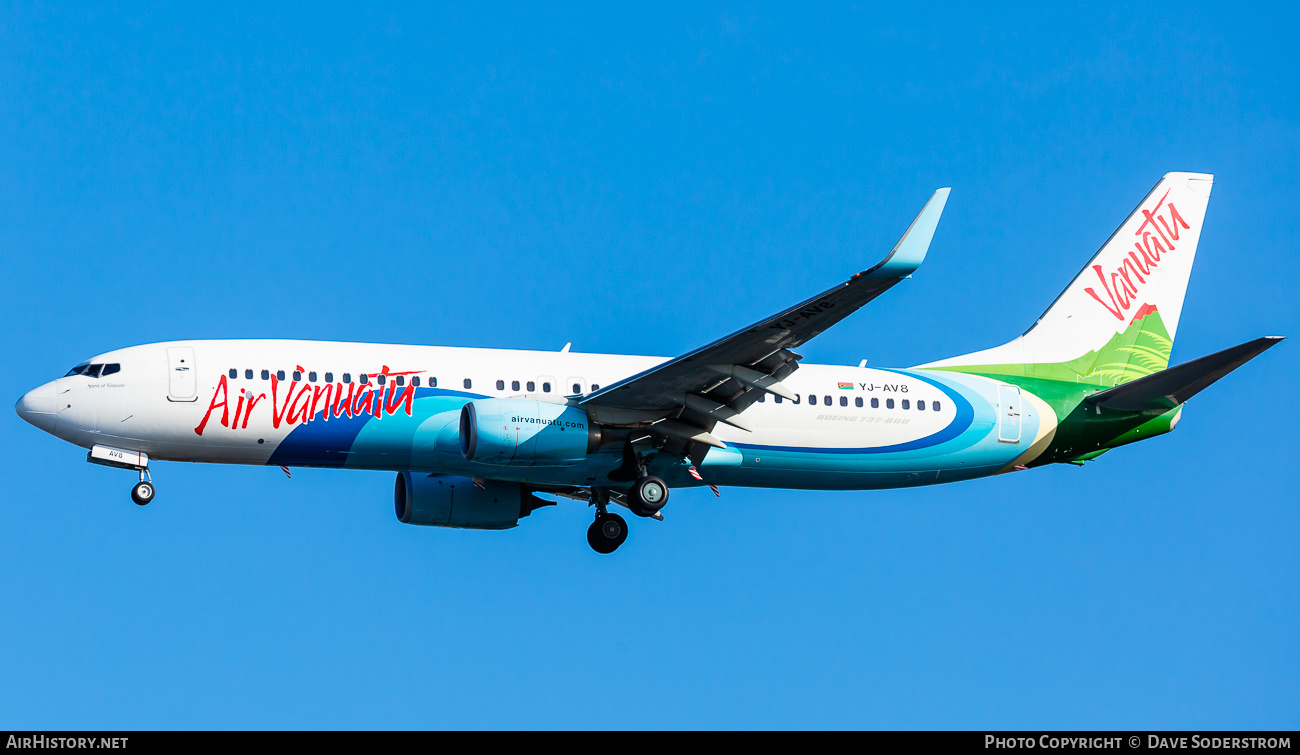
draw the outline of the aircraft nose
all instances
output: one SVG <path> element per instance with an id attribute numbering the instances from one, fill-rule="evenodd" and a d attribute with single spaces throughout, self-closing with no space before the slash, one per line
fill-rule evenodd
<path id="1" fill-rule="evenodd" d="M 15 407 L 16 412 L 22 419 L 39 428 L 48 432 L 52 432 L 57 418 L 57 402 L 54 384 L 48 383 L 30 391 L 20 398 Z"/>

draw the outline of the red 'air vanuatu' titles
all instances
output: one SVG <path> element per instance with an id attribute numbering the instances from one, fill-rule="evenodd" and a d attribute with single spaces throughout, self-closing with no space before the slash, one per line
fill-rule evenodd
<path id="1" fill-rule="evenodd" d="M 1117 269 L 1108 273 L 1099 265 L 1092 266 L 1110 303 L 1105 302 L 1092 288 L 1085 288 L 1086 292 L 1121 322 L 1125 321 L 1124 313 L 1131 308 L 1140 288 L 1165 254 L 1175 250 L 1181 229 L 1190 229 L 1171 201 L 1166 207 L 1168 218 L 1159 214 L 1169 192 L 1167 191 L 1154 208 L 1141 210 L 1145 221 L 1133 232 L 1141 239 L 1134 242 L 1135 251 L 1130 251 Z"/>
<path id="2" fill-rule="evenodd" d="M 367 380 L 382 377 L 384 385 L 373 385 L 369 383 L 331 383 L 320 385 L 296 379 L 286 383 L 271 375 L 271 425 L 278 429 L 281 424 L 304 424 L 318 418 L 327 422 L 332 414 L 333 418 L 369 415 L 381 420 L 385 415 L 395 415 L 400 409 L 408 416 L 412 415 L 415 387 L 409 383 L 400 387 L 393 378 L 420 374 L 424 371 L 392 372 L 386 364 L 379 373 L 364 375 Z M 216 409 L 221 408 L 220 424 L 231 429 L 247 429 L 254 408 L 268 396 L 264 393 L 255 394 L 241 387 L 231 418 L 229 388 L 226 374 L 221 375 L 208 408 L 194 432 L 200 437 Z M 295 374 L 300 375 L 306 371 L 299 365 Z"/>

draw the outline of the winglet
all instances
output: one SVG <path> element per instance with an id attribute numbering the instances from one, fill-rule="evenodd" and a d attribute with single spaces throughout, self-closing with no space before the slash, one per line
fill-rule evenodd
<path id="1" fill-rule="evenodd" d="M 875 278 L 902 278 L 914 272 L 923 262 L 933 237 L 950 192 L 950 188 L 941 188 L 936 190 L 888 256 L 877 265 L 862 274 L 868 277 Z"/>

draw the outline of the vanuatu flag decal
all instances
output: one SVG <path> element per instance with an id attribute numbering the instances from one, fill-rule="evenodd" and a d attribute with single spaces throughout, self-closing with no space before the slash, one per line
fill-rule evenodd
<path id="1" fill-rule="evenodd" d="M 854 386 L 853 382 L 838 382 L 838 388 L 844 390 L 853 390 Z"/>

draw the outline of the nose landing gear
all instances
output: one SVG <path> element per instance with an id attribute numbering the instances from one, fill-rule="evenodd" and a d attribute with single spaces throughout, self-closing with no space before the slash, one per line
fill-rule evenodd
<path id="1" fill-rule="evenodd" d="M 131 499 L 138 505 L 146 505 L 153 499 L 155 492 L 154 488 L 151 482 L 145 481 L 141 481 L 134 486 L 131 492 Z"/>
<path id="2" fill-rule="evenodd" d="M 155 495 L 155 490 L 146 467 L 140 470 L 140 481 L 132 488 L 131 495 L 132 500 L 138 505 L 142 506 L 146 505 L 152 501 Z"/>
<path id="3" fill-rule="evenodd" d="M 147 453 L 141 451 L 109 447 L 97 444 L 92 447 L 86 456 L 88 462 L 110 467 L 138 471 L 140 480 L 132 489 L 131 498 L 137 505 L 145 506 L 155 498 L 155 491 L 148 468 L 149 460 Z"/>

